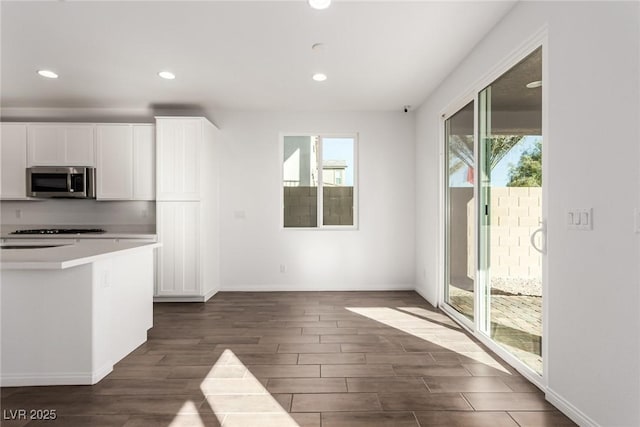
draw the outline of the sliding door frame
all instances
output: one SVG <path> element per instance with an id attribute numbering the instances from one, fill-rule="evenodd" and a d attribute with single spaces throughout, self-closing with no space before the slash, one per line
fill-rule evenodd
<path id="1" fill-rule="evenodd" d="M 449 106 L 446 111 L 440 115 L 440 155 L 440 162 L 439 181 L 440 195 L 439 200 L 441 216 L 440 227 L 440 249 L 442 262 L 439 263 L 439 270 L 440 283 L 438 295 L 438 306 L 445 311 L 469 331 L 473 331 L 478 314 L 478 300 L 475 296 L 479 289 L 476 278 L 474 278 L 474 320 L 469 319 L 457 311 L 446 302 L 447 286 L 447 271 L 449 267 L 449 243 L 447 237 L 447 229 L 450 223 L 449 198 L 447 194 L 448 190 L 448 162 L 449 158 L 446 122 L 468 104 L 474 102 L 473 115 L 474 159 L 474 163 L 477 163 L 477 151 L 478 147 L 477 138 L 477 97 L 471 91 Z M 477 224 L 478 213 L 475 205 L 473 223 Z M 475 184 L 473 190 L 474 200 L 478 200 L 477 187 Z M 477 261 L 477 241 L 474 247 L 474 256 Z"/>
<path id="2" fill-rule="evenodd" d="M 548 167 L 550 141 L 548 108 L 549 104 L 549 48 L 547 27 L 544 26 L 518 47 L 502 61 L 476 82 L 458 98 L 441 111 L 439 123 L 439 152 L 440 156 L 439 185 L 439 237 L 438 264 L 439 268 L 438 307 L 485 345 L 525 377 L 546 392 L 548 385 L 549 322 L 548 261 L 551 246 L 549 238 L 545 235 L 545 245 L 546 253 L 542 258 L 542 315 L 543 329 L 542 344 L 543 376 L 537 373 L 523 362 L 498 344 L 482 329 L 487 320 L 486 299 L 482 293 L 486 292 L 486 283 L 480 283 L 483 279 L 479 269 L 480 263 L 479 185 L 474 182 L 474 198 L 475 202 L 474 217 L 476 238 L 474 247 L 475 259 L 474 298 L 474 321 L 472 322 L 446 303 L 445 299 L 446 273 L 447 264 L 446 229 L 449 223 L 446 191 L 448 167 L 446 163 L 448 146 L 445 129 L 446 121 L 462 108 L 470 102 L 474 101 L 474 154 L 476 166 L 479 165 L 480 148 L 478 114 L 480 92 L 538 48 L 542 47 L 542 133 L 544 148 L 542 152 L 542 174 L 543 178 L 542 197 L 542 219 L 546 222 L 548 215 L 548 194 L 550 185 Z"/>

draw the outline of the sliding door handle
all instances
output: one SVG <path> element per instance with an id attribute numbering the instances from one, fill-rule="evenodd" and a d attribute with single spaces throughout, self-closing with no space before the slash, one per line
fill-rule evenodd
<path id="1" fill-rule="evenodd" d="M 541 222 L 542 226 L 533 232 L 530 237 L 530 242 L 533 248 L 538 252 L 542 254 L 546 254 L 546 224 L 543 222 Z M 541 243 L 543 244 L 539 248 L 536 243 L 536 238 L 538 234 L 542 235 Z"/>

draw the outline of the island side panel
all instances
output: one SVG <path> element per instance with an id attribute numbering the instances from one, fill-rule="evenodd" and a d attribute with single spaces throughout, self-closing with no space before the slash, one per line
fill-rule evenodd
<path id="1" fill-rule="evenodd" d="M 66 384 L 91 384 L 93 376 L 92 354 L 92 268 L 89 264 L 64 270 L 2 270 L 0 287 L 1 313 L 1 351 L 0 380 L 2 386 L 53 385 Z"/>
<path id="2" fill-rule="evenodd" d="M 110 340 L 110 355 L 114 364 L 124 357 L 147 340 L 147 331 L 153 326 L 154 250 L 147 250 L 120 256 L 115 256 L 102 265 L 103 261 L 96 263 L 96 272 L 104 268 L 109 268 L 111 293 L 110 316 L 111 329 Z"/>

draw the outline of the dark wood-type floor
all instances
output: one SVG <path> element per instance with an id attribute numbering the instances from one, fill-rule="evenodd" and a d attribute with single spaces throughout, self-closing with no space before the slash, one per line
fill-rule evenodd
<path id="1" fill-rule="evenodd" d="M 274 293 L 219 293 L 206 304 L 155 304 L 154 328 L 149 330 L 149 340 L 118 364 L 112 373 L 95 386 L 2 388 L 2 414 L 18 409 L 55 409 L 58 417 L 55 421 L 3 421 L 1 426 L 83 426 L 116 427 L 191 426 L 284 427 L 469 426 L 562 426 L 574 424 L 546 401 L 539 390 L 468 336 L 446 316 L 434 309 L 414 292 L 278 292 Z"/>

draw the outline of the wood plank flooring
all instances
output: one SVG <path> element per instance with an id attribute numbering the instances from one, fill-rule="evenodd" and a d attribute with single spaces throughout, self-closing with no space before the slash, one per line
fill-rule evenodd
<path id="1" fill-rule="evenodd" d="M 2 388 L 2 413 L 18 409 L 56 409 L 56 421 L 3 420 L 1 424 L 8 427 L 37 426 L 171 427 L 188 426 L 367 427 L 468 426 L 507 427 L 575 425 L 546 401 L 540 391 L 414 292 L 276 292 L 272 293 L 219 293 L 206 304 L 157 303 L 154 308 L 154 328 L 149 331 L 148 341 L 119 363 L 112 373 L 95 386 Z"/>

